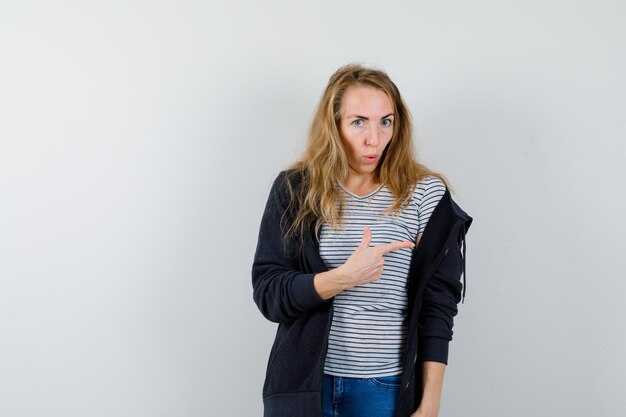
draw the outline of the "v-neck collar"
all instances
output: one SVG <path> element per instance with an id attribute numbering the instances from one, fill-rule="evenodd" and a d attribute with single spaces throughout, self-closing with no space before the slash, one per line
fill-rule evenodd
<path id="1" fill-rule="evenodd" d="M 377 187 L 372 191 L 365 195 L 358 195 L 347 189 L 347 187 L 343 185 L 339 180 L 338 184 L 341 189 L 348 194 L 360 200 L 368 198 L 372 196 L 380 190 L 383 186 L 383 184 L 382 184 Z"/>

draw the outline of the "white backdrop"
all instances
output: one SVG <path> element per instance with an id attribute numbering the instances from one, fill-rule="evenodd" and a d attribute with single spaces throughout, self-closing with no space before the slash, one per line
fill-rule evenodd
<path id="1" fill-rule="evenodd" d="M 457 316 L 440 416 L 624 416 L 626 379 L 623 253 L 626 158 L 626 4 L 620 0 L 429 1 L 260 1 L 4 1 L 0 10 L 0 416 L 131 416 L 261 416 L 261 384 L 276 325 L 263 320 L 252 300 L 250 270 L 260 219 L 271 182 L 300 153 L 313 111 L 330 74 L 341 65 L 355 61 L 384 68 L 397 83 L 413 113 L 420 159 L 448 176 L 457 192 L 456 201 L 475 219 L 467 238 L 467 297 Z"/>

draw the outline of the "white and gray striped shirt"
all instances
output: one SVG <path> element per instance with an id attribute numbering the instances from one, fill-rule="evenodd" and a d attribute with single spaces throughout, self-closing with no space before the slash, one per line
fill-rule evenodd
<path id="1" fill-rule="evenodd" d="M 407 334 L 405 321 L 407 308 L 406 283 L 413 249 L 405 248 L 384 255 L 385 264 L 380 280 L 348 289 L 336 295 L 334 301 L 334 311 L 325 364 L 325 373 L 337 376 L 365 378 L 380 377 L 401 374 L 402 360 Z M 372 233 L 371 245 L 375 246 L 397 241 L 416 241 L 416 236 L 422 234 L 433 210 L 445 192 L 445 184 L 438 177 L 430 176 L 418 182 L 410 202 L 401 213 L 393 215 L 383 215 L 384 211 L 393 204 L 394 198 L 385 185 L 365 196 L 354 195 L 339 184 L 344 196 L 343 229 L 333 231 L 326 223 L 322 226 L 320 240 L 320 255 L 329 268 L 335 268 L 343 264 L 362 241 L 364 225 L 368 225 Z"/>

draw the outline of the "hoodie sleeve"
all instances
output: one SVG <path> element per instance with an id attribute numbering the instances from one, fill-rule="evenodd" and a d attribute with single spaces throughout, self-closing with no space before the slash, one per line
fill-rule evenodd
<path id="1" fill-rule="evenodd" d="M 465 240 L 466 224 L 460 226 L 458 238 L 452 240 L 451 245 L 445 249 L 442 261 L 425 287 L 422 298 L 422 305 L 420 310 L 418 335 L 419 339 L 419 361 L 434 361 L 447 364 L 448 358 L 448 346 L 453 334 L 453 320 L 458 311 L 457 305 L 461 301 L 463 286 L 460 281 L 461 275 L 464 275 L 465 251 Z"/>
<path id="2" fill-rule="evenodd" d="M 269 320 L 275 322 L 290 322 L 305 312 L 324 302 L 315 289 L 313 283 L 314 273 L 306 273 L 298 271 L 298 259 L 292 255 L 286 253 L 283 242 L 283 230 L 281 222 L 289 202 L 289 192 L 285 183 L 285 170 L 278 175 L 274 182 L 268 198 L 260 226 L 257 245 L 252 268 L 253 298 L 262 314 Z"/>

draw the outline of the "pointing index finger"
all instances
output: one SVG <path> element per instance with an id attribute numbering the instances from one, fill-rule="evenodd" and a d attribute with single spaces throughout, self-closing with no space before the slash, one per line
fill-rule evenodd
<path id="1" fill-rule="evenodd" d="M 407 241 L 403 241 L 401 242 L 393 242 L 386 244 L 378 246 L 379 250 L 381 251 L 383 255 L 390 252 L 400 249 L 405 248 L 412 248 L 416 247 L 414 242 Z"/>

